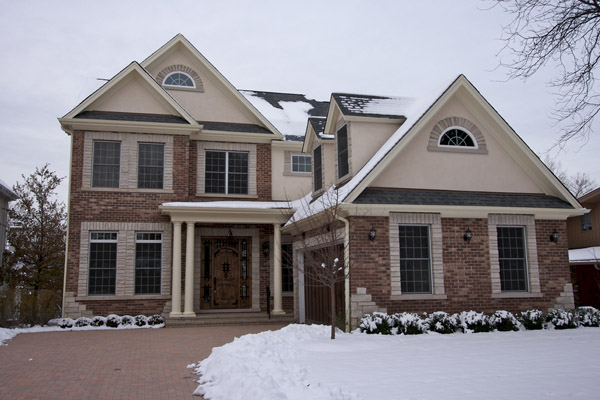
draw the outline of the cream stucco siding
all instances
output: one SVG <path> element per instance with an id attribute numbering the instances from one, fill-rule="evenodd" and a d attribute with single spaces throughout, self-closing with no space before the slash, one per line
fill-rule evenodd
<path id="1" fill-rule="evenodd" d="M 137 113 L 164 114 L 174 114 L 174 112 L 164 104 L 164 99 L 158 99 L 155 91 L 149 87 L 149 85 L 137 76 L 131 76 L 111 94 L 107 96 L 100 102 L 94 105 L 93 110 L 98 111 L 126 112 Z"/>
<path id="2" fill-rule="evenodd" d="M 213 121 L 256 124 L 261 124 L 258 119 L 243 107 L 240 101 L 227 92 L 223 85 L 214 78 L 213 74 L 209 73 L 204 66 L 186 55 L 183 50 L 179 47 L 170 52 L 167 56 L 158 63 L 150 68 L 149 72 L 155 77 L 164 69 L 173 65 L 184 65 L 194 70 L 199 76 L 203 85 L 203 92 L 197 91 L 180 90 L 167 88 L 168 93 L 172 96 L 191 114 L 194 119 L 201 121 Z M 162 81 L 157 83 L 162 85 Z"/>
<path id="3" fill-rule="evenodd" d="M 327 142 L 322 144 L 323 160 L 323 170 L 324 172 L 323 187 L 326 188 L 330 187 L 336 180 L 336 170 L 337 160 L 335 152 L 335 146 L 332 140 L 331 142 Z"/>
<path id="4" fill-rule="evenodd" d="M 461 103 L 457 98 L 452 98 L 414 138 L 370 185 L 374 187 L 391 187 L 424 189 L 477 191 L 531 193 L 539 193 L 543 192 L 503 147 L 496 141 L 496 136 L 504 134 L 485 129 L 486 125 L 477 120 Z M 479 127 L 485 139 L 488 153 L 480 154 L 427 151 L 430 132 L 438 121 L 453 116 L 464 117 Z"/>
<path id="5" fill-rule="evenodd" d="M 312 175 L 299 176 L 289 175 L 284 175 L 284 169 L 286 148 L 272 148 L 272 154 L 271 158 L 272 162 L 272 196 L 275 201 L 289 201 L 301 198 L 311 191 L 312 187 Z M 300 153 L 300 145 L 297 152 Z"/>
<path id="6" fill-rule="evenodd" d="M 381 123 L 353 121 L 349 123 L 350 142 L 350 158 L 352 165 L 351 171 L 355 173 L 359 171 L 371 158 L 389 137 L 401 126 L 397 123 Z"/>

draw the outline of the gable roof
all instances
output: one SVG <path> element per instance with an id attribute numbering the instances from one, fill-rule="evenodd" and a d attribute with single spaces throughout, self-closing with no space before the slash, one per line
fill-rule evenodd
<path id="1" fill-rule="evenodd" d="M 599 187 L 594 190 L 593 190 L 582 196 L 578 199 L 580 203 L 595 202 L 596 202 L 600 201 L 600 187 Z"/>
<path id="2" fill-rule="evenodd" d="M 141 64 L 144 68 L 150 69 L 150 67 L 161 60 L 173 47 L 180 46 L 187 50 L 197 61 L 209 71 L 224 88 L 228 93 L 236 99 L 270 131 L 274 135 L 279 137 L 283 136 L 276 126 L 270 121 L 253 105 L 218 71 L 216 67 L 205 58 L 183 35 L 179 33 L 168 42 L 144 60 Z"/>

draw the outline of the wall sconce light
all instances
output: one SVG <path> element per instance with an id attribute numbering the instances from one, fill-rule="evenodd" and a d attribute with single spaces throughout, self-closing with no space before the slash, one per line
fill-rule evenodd
<path id="1" fill-rule="evenodd" d="M 555 227 L 552 233 L 549 238 L 550 241 L 554 243 L 557 243 L 559 238 L 559 236 L 556 228 Z"/>
<path id="2" fill-rule="evenodd" d="M 264 256 L 267 257 L 269 256 L 269 242 L 265 241 L 262 245 L 262 251 Z"/>
<path id="3" fill-rule="evenodd" d="M 473 235 L 472 232 L 469 227 L 468 227 L 464 234 L 463 238 L 465 242 L 470 242 L 471 239 Z"/>
<path id="4" fill-rule="evenodd" d="M 376 231 L 374 227 L 372 225 L 368 235 L 369 240 L 373 241 L 376 237 Z"/>

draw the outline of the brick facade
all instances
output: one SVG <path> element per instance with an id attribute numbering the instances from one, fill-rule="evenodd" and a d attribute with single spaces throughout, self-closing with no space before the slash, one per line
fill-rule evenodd
<path id="1" fill-rule="evenodd" d="M 392 285 L 390 271 L 390 245 L 389 238 L 391 226 L 387 217 L 350 217 L 350 248 L 351 270 L 350 285 L 351 303 L 356 304 L 366 296 L 371 296 L 373 309 L 384 309 L 388 312 L 430 312 L 437 311 L 456 312 L 467 310 L 490 312 L 503 309 L 513 311 L 535 308 L 545 310 L 551 308 L 572 306 L 572 291 L 568 258 L 565 221 L 545 220 L 535 220 L 535 226 L 541 293 L 528 293 L 515 297 L 499 297 L 493 295 L 492 288 L 490 257 L 490 242 L 487 219 L 441 218 L 443 242 L 442 247 L 444 286 L 445 298 L 436 298 L 432 295 L 410 295 L 405 299 L 392 296 Z M 559 243 L 549 242 L 549 236 L 556 227 L 559 234 Z M 367 235 L 372 226 L 378 232 L 374 241 L 368 241 Z M 462 238 L 468 227 L 473 233 L 472 239 L 468 243 Z"/>

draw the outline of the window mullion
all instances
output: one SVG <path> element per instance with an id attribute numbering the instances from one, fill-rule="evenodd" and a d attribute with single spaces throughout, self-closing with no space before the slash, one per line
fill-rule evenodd
<path id="1" fill-rule="evenodd" d="M 229 179 L 229 152 L 225 152 L 225 194 L 229 194 L 229 185 L 228 187 Z"/>

